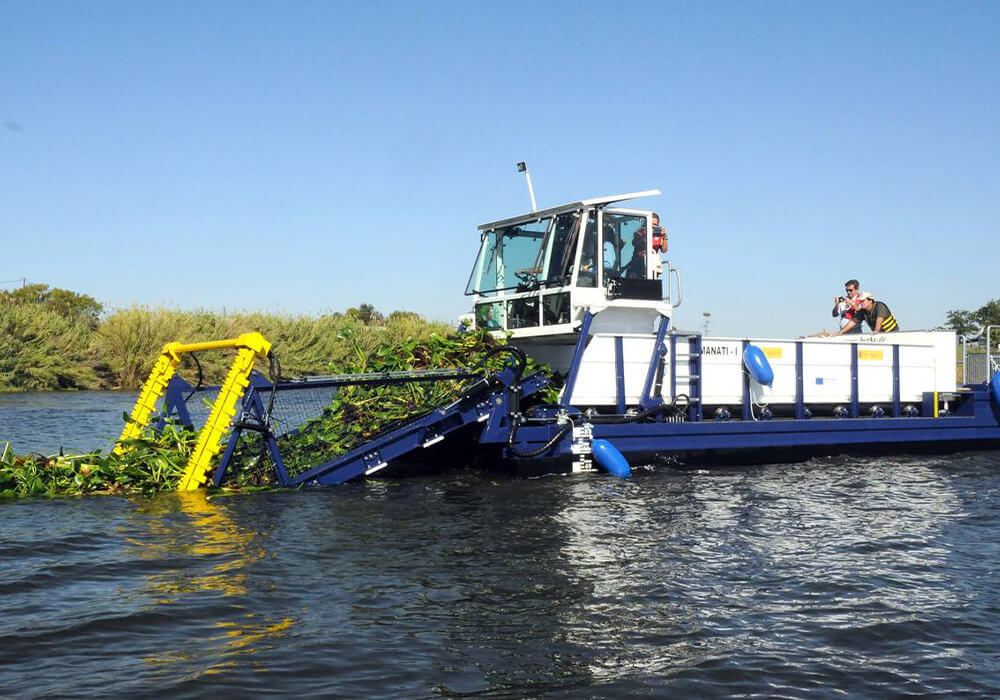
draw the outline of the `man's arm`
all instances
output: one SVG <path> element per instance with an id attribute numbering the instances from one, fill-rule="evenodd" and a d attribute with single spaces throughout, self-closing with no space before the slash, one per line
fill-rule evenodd
<path id="1" fill-rule="evenodd" d="M 849 332 L 856 327 L 859 322 L 857 319 L 852 318 L 837 332 L 832 335 L 841 335 L 845 334 Z"/>

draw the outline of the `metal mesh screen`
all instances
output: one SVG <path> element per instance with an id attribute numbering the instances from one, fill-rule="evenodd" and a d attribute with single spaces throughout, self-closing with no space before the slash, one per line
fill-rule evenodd
<path id="1" fill-rule="evenodd" d="M 214 386 L 196 389 L 185 397 L 185 406 L 191 417 L 192 422 L 196 429 L 201 427 L 206 421 L 211 410 L 212 406 L 218 397 L 219 391 L 219 386 Z"/>
<path id="2" fill-rule="evenodd" d="M 279 386 L 274 393 L 274 401 L 271 416 L 271 425 L 275 435 L 279 437 L 319 416 L 330 403 L 338 389 L 327 387 L 295 387 Z M 260 395 L 266 410 L 271 398 L 271 391 L 263 391 Z"/>
<path id="3" fill-rule="evenodd" d="M 329 405 L 337 391 L 336 387 L 295 386 L 279 385 L 274 392 L 274 398 L 270 424 L 278 437 L 321 415 L 324 409 Z M 219 387 L 208 387 L 195 390 L 185 396 L 185 406 L 195 427 L 198 428 L 205 423 L 219 392 Z M 271 401 L 271 390 L 263 390 L 259 395 L 266 411 Z M 237 419 L 241 411 L 238 407 Z"/>

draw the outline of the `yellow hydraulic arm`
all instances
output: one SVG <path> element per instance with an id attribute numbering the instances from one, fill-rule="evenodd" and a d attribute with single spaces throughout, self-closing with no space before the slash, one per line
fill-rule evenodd
<path id="1" fill-rule="evenodd" d="M 136 438 L 147 425 L 158 401 L 164 395 L 168 383 L 180 362 L 182 354 L 206 350 L 237 348 L 237 355 L 227 376 L 205 424 L 199 434 L 195 449 L 189 460 L 179 485 L 179 490 L 196 490 L 207 481 L 212 461 L 221 449 L 221 438 L 229 429 L 236 410 L 236 405 L 243 395 L 249 383 L 249 375 L 257 358 L 266 359 L 272 346 L 260 333 L 247 333 L 234 339 L 187 344 L 175 342 L 166 344 L 149 377 L 143 386 L 128 423 L 114 449 L 115 454 L 128 450 L 127 441 Z"/>

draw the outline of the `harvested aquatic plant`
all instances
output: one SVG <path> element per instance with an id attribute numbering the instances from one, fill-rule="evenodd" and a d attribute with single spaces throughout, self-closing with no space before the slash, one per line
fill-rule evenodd
<path id="1" fill-rule="evenodd" d="M 320 415 L 281 437 L 278 442 L 282 458 L 289 475 L 294 476 L 330 460 L 362 444 L 380 433 L 390 430 L 427 412 L 457 399 L 463 389 L 475 380 L 470 378 L 441 380 L 429 382 L 409 382 L 376 386 L 348 386 L 340 389 Z M 351 349 L 346 362 L 330 368 L 333 373 L 344 374 L 463 368 L 476 368 L 499 343 L 487 332 L 483 330 L 446 336 L 433 335 L 423 340 L 412 339 L 398 344 L 384 344 L 367 353 L 348 332 L 340 337 Z M 250 454 L 261 454 L 262 442 L 255 436 L 238 450 L 231 469 L 242 469 Z M 492 358 L 482 372 L 499 370 L 510 356 L 498 355 Z M 541 368 L 529 358 L 525 374 L 536 372 Z M 546 399 L 554 400 L 554 392 Z M 261 458 L 255 465 L 267 461 Z"/>
<path id="2" fill-rule="evenodd" d="M 126 442 L 128 449 L 119 454 L 95 452 L 86 454 L 45 456 L 37 454 L 14 455 L 7 444 L 0 452 L 0 496 L 65 495 L 92 493 L 152 493 L 175 488 L 195 447 L 197 435 L 193 430 L 168 421 L 160 431 L 145 429 L 139 438 Z M 294 476 L 349 451 L 379 434 L 457 399 L 474 378 L 368 386 L 343 386 L 318 416 L 278 438 L 281 454 L 289 474 Z M 328 368 L 333 373 L 344 374 L 480 367 L 481 374 L 499 370 L 511 356 L 497 353 L 483 366 L 484 359 L 499 343 L 484 330 L 380 344 L 373 349 L 349 329 L 338 336 L 348 349 L 344 361 Z M 264 441 L 259 432 L 243 431 L 227 474 L 227 485 L 240 488 L 273 486 L 275 482 L 270 460 L 265 456 Z M 539 371 L 540 367 L 528 358 L 525 375 Z M 554 402 L 557 390 L 550 387 L 541 400 Z"/>
<path id="3" fill-rule="evenodd" d="M 44 456 L 40 454 L 15 455 L 7 442 L 0 454 L 0 496 L 69 495 L 92 493 L 137 493 L 148 494 L 175 488 L 195 444 L 196 432 L 168 422 L 160 432 L 147 431 L 139 438 L 128 442 L 130 449 L 120 454 L 103 454 L 99 451 L 85 454 Z"/>

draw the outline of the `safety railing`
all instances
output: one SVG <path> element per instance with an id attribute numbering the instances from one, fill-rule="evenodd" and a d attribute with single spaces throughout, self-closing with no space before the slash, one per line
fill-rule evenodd
<path id="1" fill-rule="evenodd" d="M 675 308 L 679 307 L 682 303 L 682 284 L 680 271 L 672 266 L 669 260 L 663 258 L 662 270 L 663 298 Z M 674 285 L 676 281 L 676 296 Z"/>
<path id="2" fill-rule="evenodd" d="M 963 384 L 980 384 L 988 382 L 994 373 L 1000 369 L 1000 355 L 995 354 L 991 357 L 981 352 L 967 352 L 963 361 L 957 364 L 958 370 L 961 374 Z"/>
<path id="3" fill-rule="evenodd" d="M 983 339 L 981 334 L 985 334 L 985 353 L 969 353 L 967 347 L 967 339 L 964 335 L 959 337 L 962 343 L 962 379 L 965 384 L 976 384 L 989 382 L 994 373 L 1000 370 L 1000 353 L 993 353 L 992 351 L 995 345 L 992 341 L 993 334 L 1000 329 L 1000 325 L 995 324 L 986 327 L 972 339 L 976 341 Z"/>
<path id="4" fill-rule="evenodd" d="M 992 365 L 990 374 L 991 376 L 993 372 L 1000 371 L 1000 356 L 994 358 L 991 353 L 991 345 L 992 331 L 995 329 L 1000 329 L 1000 325 L 988 325 L 985 331 L 986 337 L 986 357 L 988 362 Z"/>

